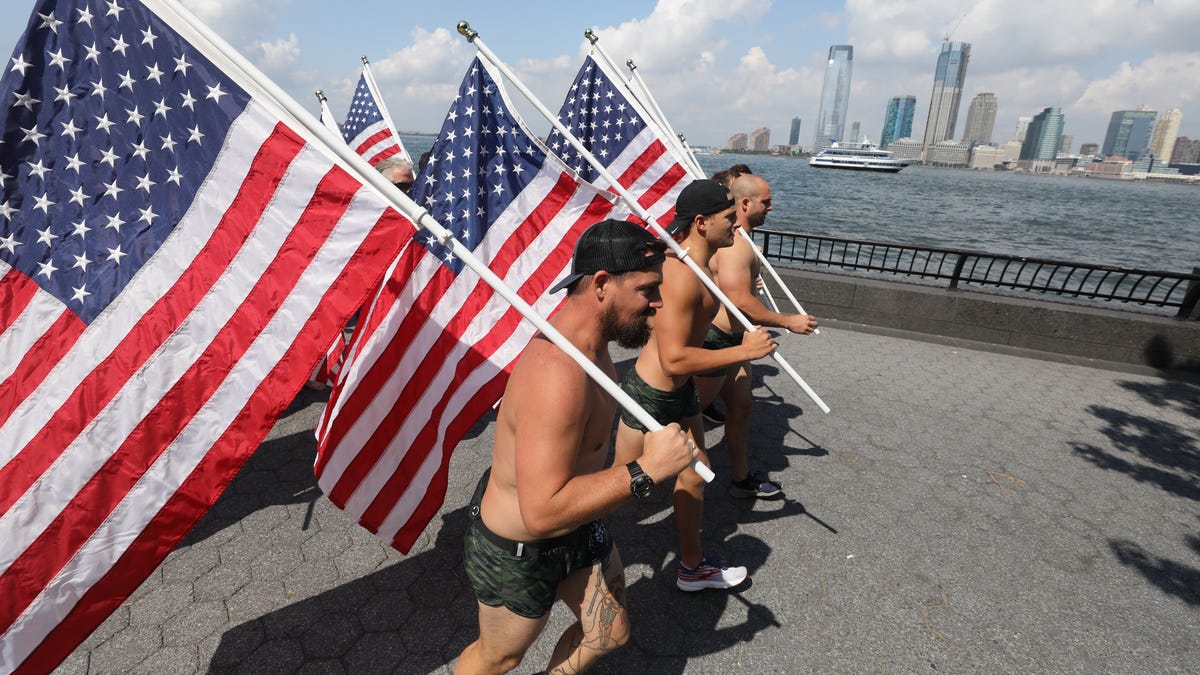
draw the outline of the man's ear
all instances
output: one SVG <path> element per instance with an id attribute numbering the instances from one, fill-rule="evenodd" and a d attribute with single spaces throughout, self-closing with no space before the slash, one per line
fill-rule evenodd
<path id="1" fill-rule="evenodd" d="M 609 291 L 609 286 L 614 279 L 613 275 L 603 270 L 595 272 L 592 276 L 593 290 L 598 301 L 603 301 L 606 295 Z"/>

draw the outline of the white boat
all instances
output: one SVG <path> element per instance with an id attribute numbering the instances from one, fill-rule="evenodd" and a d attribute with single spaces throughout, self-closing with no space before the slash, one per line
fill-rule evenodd
<path id="1" fill-rule="evenodd" d="M 868 140 L 864 139 L 861 143 L 843 144 L 836 142 L 810 158 L 809 163 L 812 167 L 889 172 L 897 172 L 910 164 L 910 160 L 895 159 L 891 151 L 880 149 Z"/>

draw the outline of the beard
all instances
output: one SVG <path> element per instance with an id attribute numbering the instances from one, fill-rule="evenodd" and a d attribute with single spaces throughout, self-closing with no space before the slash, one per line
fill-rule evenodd
<path id="1" fill-rule="evenodd" d="M 628 322 L 622 323 L 617 319 L 615 309 L 610 306 L 604 310 L 601 316 L 601 329 L 606 341 L 616 341 L 621 347 L 631 349 L 643 347 L 649 339 L 651 332 L 648 320 L 656 311 L 651 308 L 645 313 Z"/>

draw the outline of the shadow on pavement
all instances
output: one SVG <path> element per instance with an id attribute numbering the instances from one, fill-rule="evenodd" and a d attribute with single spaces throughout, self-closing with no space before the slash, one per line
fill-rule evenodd
<path id="1" fill-rule="evenodd" d="M 1200 501 L 1200 442 L 1195 431 L 1169 422 L 1108 407 L 1093 405 L 1087 410 L 1106 425 L 1100 430 L 1111 442 L 1112 450 L 1085 443 L 1074 443 L 1072 449 L 1075 454 L 1100 468 L 1125 474 L 1137 482 L 1150 485 L 1176 496 L 1193 501 Z M 1154 554 L 1129 539 L 1109 539 L 1109 549 L 1120 563 L 1137 571 L 1160 590 L 1193 606 L 1200 605 L 1200 568 Z M 1200 419 L 1200 387 L 1186 382 L 1166 380 L 1159 382 L 1121 382 L 1118 386 L 1137 393 L 1155 407 L 1181 412 L 1194 419 Z M 1200 558 L 1200 536 L 1188 536 L 1187 545 Z"/>

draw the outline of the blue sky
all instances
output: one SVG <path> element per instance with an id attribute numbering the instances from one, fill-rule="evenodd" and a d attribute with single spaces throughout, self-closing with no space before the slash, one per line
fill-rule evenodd
<path id="1" fill-rule="evenodd" d="M 1057 0 L 848 0 L 844 2 L 770 2 L 766 0 L 677 0 L 589 3 L 539 2 L 505 3 L 470 1 L 431 3 L 307 0 L 183 0 L 186 5 L 314 112 L 313 89 L 325 89 L 336 115 L 344 114 L 357 75 L 360 55 L 368 55 L 397 125 L 404 130 L 435 131 L 475 50 L 453 31 L 457 20 L 466 19 L 549 108 L 556 110 L 586 51 L 582 30 L 596 27 L 606 50 L 620 62 L 631 56 L 674 125 L 695 144 L 722 145 L 731 134 L 766 126 L 772 129 L 772 142 L 785 142 L 791 117 L 802 118 L 801 141 L 811 143 L 828 47 L 837 43 L 856 47 L 848 121 L 861 121 L 863 133 L 877 140 L 887 102 L 893 94 L 917 96 L 914 136 L 923 131 L 937 53 L 944 33 L 973 45 L 956 135 L 961 136 L 968 103 L 977 92 L 993 91 L 999 102 L 994 140 L 1010 140 L 1019 117 L 1056 105 L 1062 107 L 1076 151 L 1082 141 L 1102 142 L 1110 112 L 1145 104 L 1160 112 L 1175 106 L 1184 112 L 1180 134 L 1200 138 L 1200 3 L 1195 0 L 1110 0 L 1104 3 Z M 6 20 L 0 28 L 6 54 L 16 41 L 33 2 L 0 0 Z M 519 108 L 535 132 L 549 128 L 528 105 Z"/>

